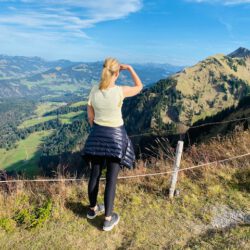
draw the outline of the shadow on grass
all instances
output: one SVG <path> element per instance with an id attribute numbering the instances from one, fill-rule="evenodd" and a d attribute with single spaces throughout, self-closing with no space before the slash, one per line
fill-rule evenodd
<path id="1" fill-rule="evenodd" d="M 233 188 L 238 190 L 242 192 L 250 192 L 250 173 L 249 169 L 240 169 L 234 174 L 232 180 L 231 180 L 227 183 Z"/>
<path id="2" fill-rule="evenodd" d="M 138 189 L 142 190 L 147 193 L 150 194 L 151 194 L 164 198 L 168 197 L 169 191 L 169 186 L 164 187 L 155 185 L 151 183 L 137 183 Z"/>
<path id="3" fill-rule="evenodd" d="M 86 218 L 86 219 L 90 224 L 98 229 L 98 230 L 103 231 L 103 229 L 102 228 L 105 217 L 104 212 L 103 214 L 99 214 L 93 219 L 88 219 L 86 215 L 88 210 L 88 205 L 84 205 L 80 202 L 68 201 L 65 202 L 65 206 L 68 210 L 69 209 L 77 216 L 82 218 Z"/>
<path id="4" fill-rule="evenodd" d="M 88 176 L 89 172 L 89 166 L 83 158 L 79 152 L 67 152 L 51 156 L 42 156 L 40 151 L 36 151 L 33 157 L 28 160 L 20 160 L 13 163 L 7 166 L 3 169 L 0 169 L 0 180 L 4 180 L 8 177 L 14 179 L 34 179 L 38 177 L 57 177 L 59 174 L 66 177 L 67 175 L 73 177 L 80 178 L 84 176 Z"/>
<path id="5" fill-rule="evenodd" d="M 15 178 L 16 178 L 19 176 L 21 176 L 25 178 L 32 178 L 38 175 L 42 175 L 41 167 L 40 169 L 38 165 L 38 164 L 40 153 L 38 150 L 33 156 L 33 157 L 28 160 L 20 160 L 13 163 L 3 169 L 2 170 L 2 171 L 6 171 L 6 174 Z"/>

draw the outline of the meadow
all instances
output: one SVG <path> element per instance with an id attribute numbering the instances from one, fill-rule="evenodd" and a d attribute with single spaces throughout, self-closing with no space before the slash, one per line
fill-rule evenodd
<path id="1" fill-rule="evenodd" d="M 27 138 L 16 143 L 16 146 L 12 149 L 8 150 L 4 149 L 0 149 L 0 169 L 4 169 L 10 171 L 16 171 L 23 170 L 27 176 L 35 176 L 41 174 L 40 169 L 38 167 L 38 163 L 41 151 L 41 146 L 45 139 L 52 134 L 54 130 L 45 130 L 36 132 L 30 134 Z"/>
<path id="2" fill-rule="evenodd" d="M 27 119 L 17 127 L 18 129 L 25 128 L 38 124 L 44 122 L 51 120 L 56 118 L 56 116 L 42 116 L 46 113 L 55 110 L 60 107 L 66 105 L 66 103 L 64 102 L 50 102 L 46 101 L 48 102 L 42 102 L 38 103 L 34 112 L 34 115 Z"/>

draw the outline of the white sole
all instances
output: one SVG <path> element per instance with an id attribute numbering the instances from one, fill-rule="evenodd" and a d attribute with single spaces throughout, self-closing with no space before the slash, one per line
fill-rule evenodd
<path id="1" fill-rule="evenodd" d="M 105 212 L 105 210 L 101 211 L 95 212 L 97 213 L 93 216 L 91 216 L 87 214 L 87 218 L 89 219 L 93 219 L 99 214 Z"/>
<path id="2" fill-rule="evenodd" d="M 93 219 L 98 215 L 91 216 L 87 214 L 87 218 L 89 219 Z"/>
<path id="3" fill-rule="evenodd" d="M 105 231 L 109 231 L 112 230 L 114 226 L 118 224 L 120 219 L 120 216 L 118 216 L 118 219 L 112 226 L 108 227 L 103 227 L 104 232 Z"/>

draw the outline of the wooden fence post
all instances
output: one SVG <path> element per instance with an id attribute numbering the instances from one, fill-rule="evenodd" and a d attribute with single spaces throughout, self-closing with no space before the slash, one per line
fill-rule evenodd
<path id="1" fill-rule="evenodd" d="M 171 182 L 171 186 L 169 192 L 169 197 L 172 198 L 173 198 L 176 184 L 177 180 L 178 174 L 180 163 L 183 147 L 183 141 L 178 141 L 178 143 L 177 145 L 175 159 L 173 168 L 173 172 Z"/>

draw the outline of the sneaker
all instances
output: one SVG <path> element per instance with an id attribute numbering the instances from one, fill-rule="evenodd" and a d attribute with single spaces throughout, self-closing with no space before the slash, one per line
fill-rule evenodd
<path id="1" fill-rule="evenodd" d="M 87 218 L 92 219 L 94 219 L 97 215 L 98 214 L 105 211 L 105 208 L 103 204 L 97 204 L 97 209 L 95 211 L 91 209 L 90 208 L 89 206 L 87 213 Z"/>
<path id="2" fill-rule="evenodd" d="M 120 217 L 117 213 L 113 212 L 111 216 L 111 220 L 110 221 L 105 219 L 104 221 L 103 228 L 104 231 L 109 231 L 116 225 L 117 225 L 120 219 Z"/>

